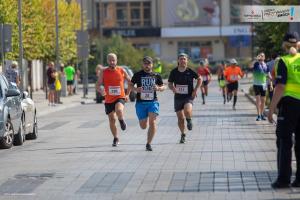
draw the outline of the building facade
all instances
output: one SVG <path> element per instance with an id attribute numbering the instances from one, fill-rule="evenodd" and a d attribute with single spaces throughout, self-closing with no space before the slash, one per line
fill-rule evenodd
<path id="1" fill-rule="evenodd" d="M 113 34 L 118 34 L 126 38 L 137 48 L 152 48 L 155 52 L 162 60 L 171 61 L 175 60 L 178 53 L 184 52 L 190 55 L 191 59 L 196 62 L 203 58 L 207 58 L 211 60 L 219 60 L 230 57 L 245 58 L 251 56 L 252 39 L 252 29 L 250 24 L 239 24 L 239 8 L 240 0 L 136 0 L 91 0 L 89 1 L 84 1 L 87 12 L 88 24 L 89 29 L 94 32 L 102 32 L 103 37 L 109 37 Z"/>

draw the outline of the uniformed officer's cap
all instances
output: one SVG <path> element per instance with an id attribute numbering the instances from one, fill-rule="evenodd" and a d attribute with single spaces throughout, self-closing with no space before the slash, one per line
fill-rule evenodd
<path id="1" fill-rule="evenodd" d="M 283 39 L 284 42 L 295 43 L 297 43 L 299 40 L 299 36 L 297 32 L 291 32 L 293 33 L 288 32 L 290 33 L 286 33 Z"/>

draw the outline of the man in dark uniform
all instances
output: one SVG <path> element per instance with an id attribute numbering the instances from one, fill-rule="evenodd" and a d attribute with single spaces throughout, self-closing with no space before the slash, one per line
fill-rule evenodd
<path id="1" fill-rule="evenodd" d="M 292 170 L 291 164 L 292 160 L 292 150 L 293 142 L 292 137 L 294 132 L 295 136 L 295 152 L 297 164 L 296 178 L 292 184 L 293 187 L 300 187 L 300 55 L 297 51 L 298 33 L 288 33 L 284 36 L 283 47 L 286 51 L 287 55 L 281 57 L 276 67 L 275 65 L 276 79 L 276 85 L 269 112 L 268 119 L 272 124 L 273 120 L 273 114 L 277 106 L 279 110 L 277 120 L 276 134 L 277 138 L 276 144 L 278 149 L 277 156 L 278 178 L 272 185 L 273 188 L 285 188 L 290 186 Z"/>

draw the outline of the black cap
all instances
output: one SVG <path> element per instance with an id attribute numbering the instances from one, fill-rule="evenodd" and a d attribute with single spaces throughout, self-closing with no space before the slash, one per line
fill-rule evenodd
<path id="1" fill-rule="evenodd" d="M 153 63 L 153 59 L 149 56 L 145 56 L 143 59 L 143 62 L 146 62 Z"/>
<path id="2" fill-rule="evenodd" d="M 205 65 L 205 61 L 203 60 L 202 60 L 198 63 L 201 65 Z"/>
<path id="3" fill-rule="evenodd" d="M 297 32 L 292 32 L 294 33 L 286 33 L 283 39 L 284 42 L 295 43 L 299 41 L 299 36 Z"/>
<path id="4" fill-rule="evenodd" d="M 183 57 L 189 58 L 187 57 L 189 56 L 185 53 L 180 53 L 179 55 L 178 53 L 178 58 Z"/>

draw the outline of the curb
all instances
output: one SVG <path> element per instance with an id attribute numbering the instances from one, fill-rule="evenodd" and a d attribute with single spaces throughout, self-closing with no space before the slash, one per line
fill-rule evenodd
<path id="1" fill-rule="evenodd" d="M 37 116 L 40 117 L 53 113 L 64 110 L 65 109 L 71 108 L 81 105 L 87 104 L 94 103 L 94 100 L 90 99 L 91 100 L 85 100 L 72 103 L 67 104 L 59 105 L 55 107 L 52 107 L 48 109 L 42 110 L 44 111 L 38 111 L 37 109 Z"/>

